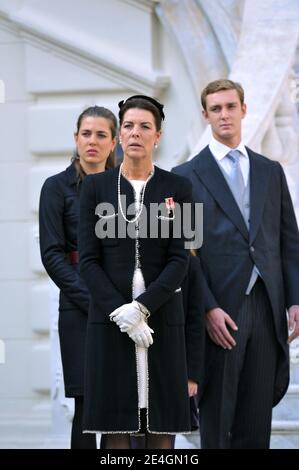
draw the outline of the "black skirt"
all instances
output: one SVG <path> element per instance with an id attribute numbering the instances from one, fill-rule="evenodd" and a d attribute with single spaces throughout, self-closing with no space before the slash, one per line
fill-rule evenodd
<path id="1" fill-rule="evenodd" d="M 84 392 L 84 378 L 85 348 L 87 321 L 87 315 L 76 309 L 60 309 L 58 325 L 63 372 L 65 391 L 65 396 L 68 397 L 83 396 Z"/>

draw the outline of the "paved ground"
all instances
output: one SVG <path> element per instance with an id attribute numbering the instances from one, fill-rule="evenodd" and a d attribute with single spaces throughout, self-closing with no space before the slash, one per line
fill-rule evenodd
<path id="1" fill-rule="evenodd" d="M 190 435 L 186 435 L 188 436 L 182 435 L 178 435 L 176 438 L 176 443 L 175 448 L 180 449 L 199 449 L 200 447 L 200 439 L 199 434 L 198 432 L 194 432 Z"/>
<path id="2" fill-rule="evenodd" d="M 0 435 L 0 449 L 69 449 L 70 443 L 69 437 L 65 434 L 60 436 L 58 435 L 53 435 L 49 429 L 37 428 L 28 427 L 28 424 L 26 430 L 24 425 L 23 430 L 19 429 L 14 432 L 11 428 L 9 434 L 1 432 Z M 199 432 L 195 432 L 189 435 L 178 435 L 176 439 L 175 449 L 199 449 Z"/>

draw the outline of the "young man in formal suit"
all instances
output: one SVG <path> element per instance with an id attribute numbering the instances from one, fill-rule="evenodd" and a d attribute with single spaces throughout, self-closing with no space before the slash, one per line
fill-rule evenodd
<path id="1" fill-rule="evenodd" d="M 243 87 L 239 84 L 226 79 L 209 83 L 202 93 L 203 116 L 210 125 L 213 134 L 210 144 L 191 160 L 174 169 L 177 174 L 187 176 L 192 181 L 194 202 L 203 202 L 204 208 L 203 244 L 199 254 L 207 282 L 206 295 L 206 322 L 207 338 L 206 361 L 206 384 L 200 403 L 202 448 L 268 448 L 270 442 L 272 409 L 281 399 L 287 390 L 289 379 L 289 356 L 288 345 L 299 333 L 299 240 L 297 223 L 284 172 L 280 164 L 256 153 L 244 145 L 241 138 L 241 123 L 246 114 Z M 291 332 L 288 338 L 288 326 Z"/>

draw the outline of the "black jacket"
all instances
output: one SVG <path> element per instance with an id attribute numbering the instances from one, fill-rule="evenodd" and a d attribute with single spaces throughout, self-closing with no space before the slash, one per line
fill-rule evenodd
<path id="1" fill-rule="evenodd" d="M 287 389 L 289 377 L 286 308 L 299 304 L 299 240 L 297 223 L 285 176 L 280 164 L 264 157 L 247 148 L 250 161 L 250 231 L 246 226 L 242 215 L 222 174 L 210 150 L 206 147 L 190 161 L 174 169 L 175 173 L 189 178 L 192 183 L 194 201 L 202 203 L 204 208 L 203 245 L 199 252 L 202 267 L 209 288 L 205 297 L 210 300 L 212 306 L 218 305 L 236 319 L 247 288 L 253 267 L 256 264 L 265 284 L 272 308 L 276 334 L 281 353 L 278 364 L 274 395 L 274 405 L 280 400 Z"/>
<path id="2" fill-rule="evenodd" d="M 58 327 L 64 378 L 65 394 L 69 397 L 82 396 L 84 392 L 84 360 L 89 294 L 82 280 L 80 279 L 78 265 L 70 265 L 67 254 L 73 251 L 77 251 L 77 231 L 79 216 L 79 191 L 77 187 L 76 169 L 73 163 L 66 170 L 47 179 L 44 184 L 41 191 L 39 214 L 40 238 L 40 245 L 42 261 L 49 275 L 60 290 Z"/>
<path id="3" fill-rule="evenodd" d="M 83 182 L 80 204 L 79 244 L 81 273 L 91 293 L 91 299 L 88 323 L 84 429 L 111 432 L 132 432 L 139 429 L 138 396 L 135 345 L 127 334 L 121 333 L 117 325 L 109 320 L 109 314 L 121 305 L 132 301 L 132 282 L 135 263 L 135 240 L 129 237 L 123 238 L 118 237 L 99 239 L 95 233 L 95 227 L 100 218 L 94 213 L 97 205 L 103 202 L 108 202 L 114 207 L 116 224 L 120 215 L 118 205 L 118 178 L 119 168 L 100 174 L 87 176 Z M 190 411 L 187 384 L 188 377 L 185 341 L 185 322 L 182 293 L 179 289 L 187 270 L 188 262 L 188 253 L 184 248 L 184 238 L 174 238 L 170 229 L 170 237 L 140 238 L 141 267 L 147 290 L 136 299 L 147 307 L 151 313 L 148 323 L 154 331 L 154 344 L 148 348 L 148 379 L 149 389 L 148 422 L 149 430 L 156 432 L 185 432 L 190 430 Z M 149 219 L 149 203 L 164 203 L 165 198 L 173 197 L 175 203 L 191 202 L 191 186 L 185 178 L 179 177 L 156 167 L 154 176 L 150 179 L 146 187 L 144 202 Z M 134 201 L 133 189 L 129 182 L 121 177 L 121 193 L 127 196 L 127 206 Z"/>
<path id="4" fill-rule="evenodd" d="M 77 230 L 79 215 L 79 193 L 76 184 L 76 171 L 73 163 L 66 170 L 56 175 L 49 177 L 44 184 L 41 191 L 39 213 L 40 246 L 42 262 L 48 274 L 60 290 L 60 308 L 72 307 L 79 309 L 87 315 L 88 311 L 89 298 L 89 294 L 87 289 L 80 277 L 77 269 L 70 265 L 66 256 L 69 252 L 78 250 L 77 245 Z"/>

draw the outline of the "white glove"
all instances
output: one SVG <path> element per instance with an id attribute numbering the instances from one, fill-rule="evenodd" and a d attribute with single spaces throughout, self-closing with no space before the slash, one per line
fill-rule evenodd
<path id="1" fill-rule="evenodd" d="M 151 333 L 155 333 L 154 332 L 143 319 L 137 325 L 133 327 L 127 332 L 130 338 L 139 346 L 144 348 L 148 348 L 149 346 L 153 344 L 153 339 Z"/>
<path id="2" fill-rule="evenodd" d="M 135 326 L 144 318 L 143 314 L 140 309 L 137 302 L 133 301 L 132 303 L 122 305 L 122 306 L 114 310 L 109 316 L 111 321 L 114 321 L 119 327 L 122 332 L 128 332 L 129 329 Z"/>

